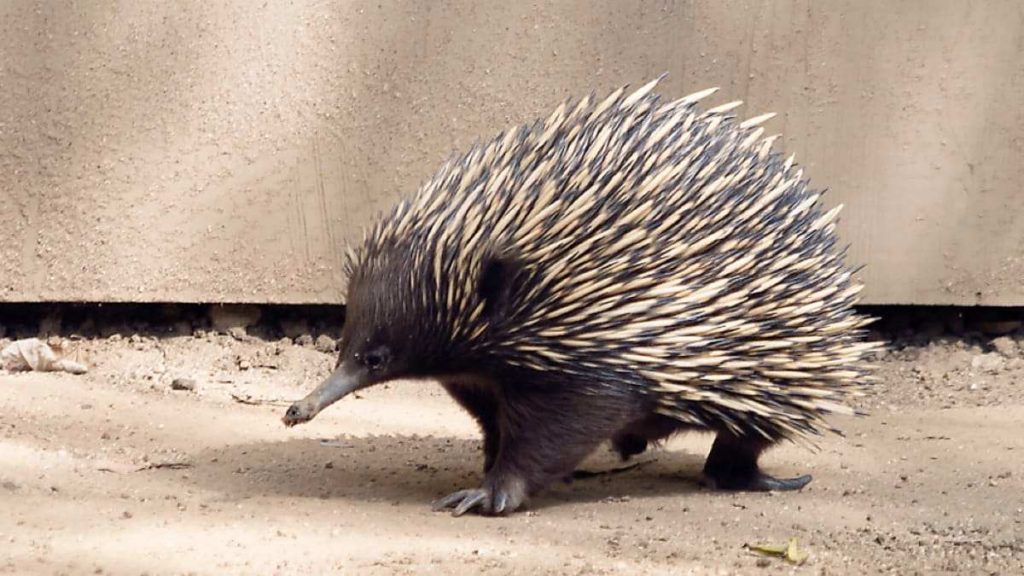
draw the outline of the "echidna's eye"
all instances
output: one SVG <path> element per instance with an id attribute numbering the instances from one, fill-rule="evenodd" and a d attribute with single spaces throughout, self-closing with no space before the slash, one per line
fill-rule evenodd
<path id="1" fill-rule="evenodd" d="M 388 360 L 387 350 L 383 348 L 378 348 L 366 352 L 361 355 L 361 360 L 364 366 L 371 371 L 375 371 L 383 368 Z"/>

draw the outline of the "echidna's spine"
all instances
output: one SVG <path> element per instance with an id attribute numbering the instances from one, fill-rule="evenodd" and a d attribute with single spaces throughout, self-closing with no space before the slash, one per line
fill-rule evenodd
<path id="1" fill-rule="evenodd" d="M 347 265 L 354 282 L 392 269 L 397 301 L 458 351 L 501 359 L 507 366 L 601 380 L 601 385 L 630 387 L 656 399 L 659 412 L 678 421 L 772 438 L 805 438 L 827 428 L 821 417 L 827 413 L 852 413 L 846 403 L 871 372 L 863 359 L 876 345 L 859 342 L 867 320 L 853 310 L 861 287 L 845 263 L 845 250 L 838 245 L 836 222 L 841 206 L 826 210 L 795 160 L 775 152 L 762 126 L 773 114 L 737 121 L 732 115 L 739 101 L 699 111 L 696 104 L 715 92 L 709 89 L 665 104 L 653 92 L 657 79 L 628 95 L 623 87 L 600 101 L 591 97 L 563 104 L 545 119 L 507 131 L 445 164 L 434 176 L 372 228 Z M 494 259 L 520 267 L 531 281 L 519 286 L 503 319 L 488 315 L 477 291 L 481 271 Z"/>

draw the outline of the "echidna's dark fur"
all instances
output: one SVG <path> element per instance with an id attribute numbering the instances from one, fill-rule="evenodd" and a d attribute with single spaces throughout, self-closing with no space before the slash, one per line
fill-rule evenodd
<path id="1" fill-rule="evenodd" d="M 624 457 L 644 451 L 648 444 L 687 427 L 719 432 L 704 472 L 720 488 L 781 489 L 802 487 L 810 477 L 779 481 L 757 471 L 759 452 L 779 439 L 802 439 L 826 429 L 821 416 L 831 412 L 852 413 L 843 401 L 870 377 L 862 359 L 874 346 L 860 342 L 866 320 L 852 310 L 859 288 L 836 245 L 835 210 L 825 212 L 792 161 L 778 156 L 758 126 L 768 115 L 740 123 L 728 115 L 734 103 L 700 113 L 694 104 L 712 90 L 665 104 L 652 94 L 654 81 L 628 96 L 622 88 L 600 103 L 588 98 L 573 106 L 563 105 L 545 121 L 510 131 L 446 164 L 429 182 L 375 225 L 348 261 L 350 283 L 340 363 L 359 362 L 369 350 L 384 350 L 385 367 L 377 367 L 371 383 L 401 377 L 435 377 L 480 422 L 484 432 L 486 478 L 481 489 L 461 491 L 440 501 L 440 505 L 502 513 L 517 508 L 528 495 L 565 476 L 602 441 L 609 439 Z"/>

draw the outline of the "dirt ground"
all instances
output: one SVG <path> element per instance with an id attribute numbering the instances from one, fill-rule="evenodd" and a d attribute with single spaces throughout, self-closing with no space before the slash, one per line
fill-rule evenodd
<path id="1" fill-rule="evenodd" d="M 310 573 L 409 574 L 849 574 L 853 573 L 1004 574 L 1024 572 L 1024 337 L 971 341 L 944 337 L 898 347 L 881 358 L 881 381 L 863 403 L 869 417 L 838 420 L 848 437 L 824 439 L 817 454 L 790 444 L 770 452 L 764 461 L 769 471 L 782 475 L 812 472 L 816 479 L 799 494 L 719 494 L 698 486 L 697 477 L 711 437 L 685 436 L 639 458 L 639 468 L 560 485 L 533 501 L 528 511 L 506 518 L 454 517 L 430 511 L 430 500 L 478 481 L 481 463 L 479 438 L 471 420 L 431 383 L 395 383 L 340 402 L 308 425 L 288 430 L 279 422 L 287 401 L 303 395 L 328 369 L 333 357 L 310 344 L 254 339 L 236 330 L 234 336 L 209 333 L 171 337 L 125 336 L 64 341 L 64 353 L 93 367 L 87 375 L 0 373 L 0 574 L 287 574 Z M 755 554 L 744 545 L 784 543 L 794 537 L 810 557 L 800 566 Z M 621 465 L 604 447 L 582 468 L 606 471 Z M 193 379 L 194 390 L 171 390 L 178 378 Z"/>

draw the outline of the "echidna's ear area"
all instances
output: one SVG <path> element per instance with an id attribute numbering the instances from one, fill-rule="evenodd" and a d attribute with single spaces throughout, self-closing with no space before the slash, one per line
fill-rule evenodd
<path id="1" fill-rule="evenodd" d="M 487 256 L 482 261 L 477 288 L 478 295 L 484 303 L 483 312 L 484 317 L 490 321 L 499 321 L 508 317 L 515 306 L 515 299 L 517 294 L 521 294 L 523 289 L 529 281 L 529 275 L 523 263 L 512 258 L 493 256 Z"/>

